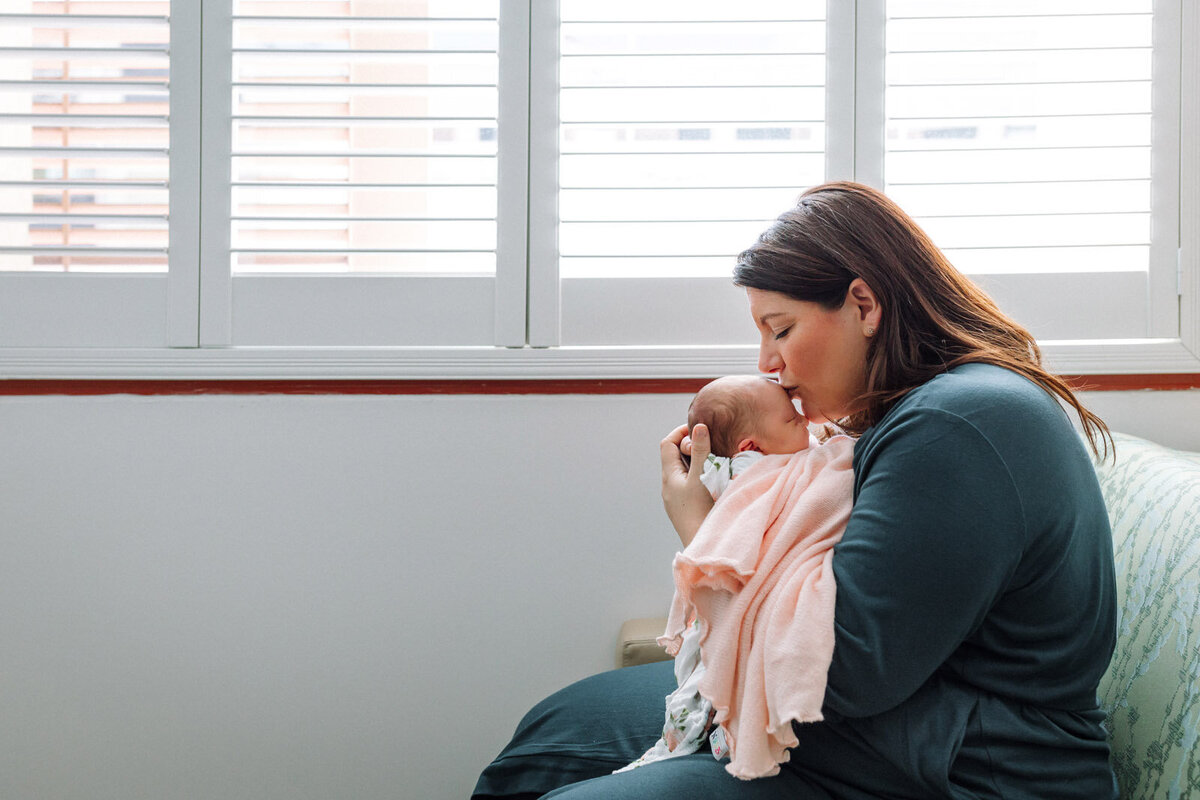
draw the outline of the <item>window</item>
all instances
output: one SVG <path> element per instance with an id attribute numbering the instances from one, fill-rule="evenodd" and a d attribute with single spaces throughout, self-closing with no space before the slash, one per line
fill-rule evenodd
<path id="1" fill-rule="evenodd" d="M 0 374 L 9 376 L 376 377 L 673 377 L 754 369 L 755 332 L 729 276 L 734 257 L 807 187 L 829 179 L 856 179 L 881 187 L 912 213 L 954 260 L 1040 337 L 1055 368 L 1067 372 L 1200 370 L 1200 228 L 1197 217 L 1200 64 L 1184 43 L 1200 39 L 1197 0 L 990 0 L 967 4 L 950 0 L 663 0 L 651 4 L 626 0 L 12 0 L 0 16 Z"/>

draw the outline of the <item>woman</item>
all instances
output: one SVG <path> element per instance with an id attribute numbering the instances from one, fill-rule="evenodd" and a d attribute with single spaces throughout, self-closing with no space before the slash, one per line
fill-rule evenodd
<path id="1" fill-rule="evenodd" d="M 562 786 L 550 796 L 572 800 L 591 798 L 1089 798 L 1117 798 L 1096 691 L 1115 642 L 1115 600 L 1110 530 L 1091 462 L 1059 401 L 1076 411 L 1094 451 L 1109 437 L 1102 421 L 1082 407 L 1067 385 L 1043 369 L 1034 339 L 956 271 L 909 217 L 881 193 L 855 183 L 833 183 L 810 190 L 739 258 L 734 282 L 744 287 L 761 337 L 759 369 L 776 375 L 812 423 L 835 423 L 859 437 L 854 450 L 855 508 L 832 561 L 838 588 L 834 659 L 829 672 L 823 722 L 795 727 L 800 742 L 778 776 L 741 783 L 706 753 L 678 758 L 617 775 L 605 774 L 641 753 L 661 723 L 661 697 L 673 689 L 669 663 L 612 672 L 574 684 L 538 705 L 522 722 L 513 741 L 480 778 L 479 795 L 535 795 Z M 708 453 L 707 430 L 682 426 L 662 441 L 664 506 L 684 545 L 693 537 L 713 502 L 680 452 L 691 446 L 694 466 Z"/>

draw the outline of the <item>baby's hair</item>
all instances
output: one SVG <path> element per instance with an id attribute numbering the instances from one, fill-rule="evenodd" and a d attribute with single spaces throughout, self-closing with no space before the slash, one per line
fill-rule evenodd
<path id="1" fill-rule="evenodd" d="M 750 431 L 753 423 L 751 408 L 745 397 L 728 385 L 718 386 L 714 380 L 701 389 L 693 399 L 688 411 L 688 426 L 690 431 L 697 424 L 705 424 L 709 431 L 712 454 L 722 457 L 733 457 L 738 451 L 738 443 L 743 436 Z"/>

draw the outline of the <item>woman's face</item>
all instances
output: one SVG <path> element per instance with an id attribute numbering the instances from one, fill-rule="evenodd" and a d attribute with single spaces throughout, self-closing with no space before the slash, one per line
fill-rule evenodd
<path id="1" fill-rule="evenodd" d="M 854 412 L 858 400 L 866 389 L 866 360 L 869 342 L 866 327 L 877 325 L 877 305 L 872 292 L 867 309 L 853 297 L 854 289 L 852 284 L 851 295 L 839 310 L 827 310 L 816 303 L 796 300 L 780 293 L 747 288 L 751 313 L 760 332 L 759 371 L 776 375 L 780 383 L 801 406 L 802 412 L 809 421 L 818 423 L 837 420 Z"/>

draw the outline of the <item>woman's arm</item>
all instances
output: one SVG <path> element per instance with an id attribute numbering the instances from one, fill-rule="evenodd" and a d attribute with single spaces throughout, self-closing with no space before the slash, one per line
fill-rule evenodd
<path id="1" fill-rule="evenodd" d="M 712 496 L 700 480 L 705 462 L 710 451 L 709 435 L 706 426 L 699 423 L 691 433 L 690 464 L 684 461 L 683 443 L 688 434 L 688 425 L 683 425 L 671 432 L 660 444 L 660 452 L 662 463 L 662 496 L 665 509 L 684 547 L 691 542 L 714 503 Z"/>

